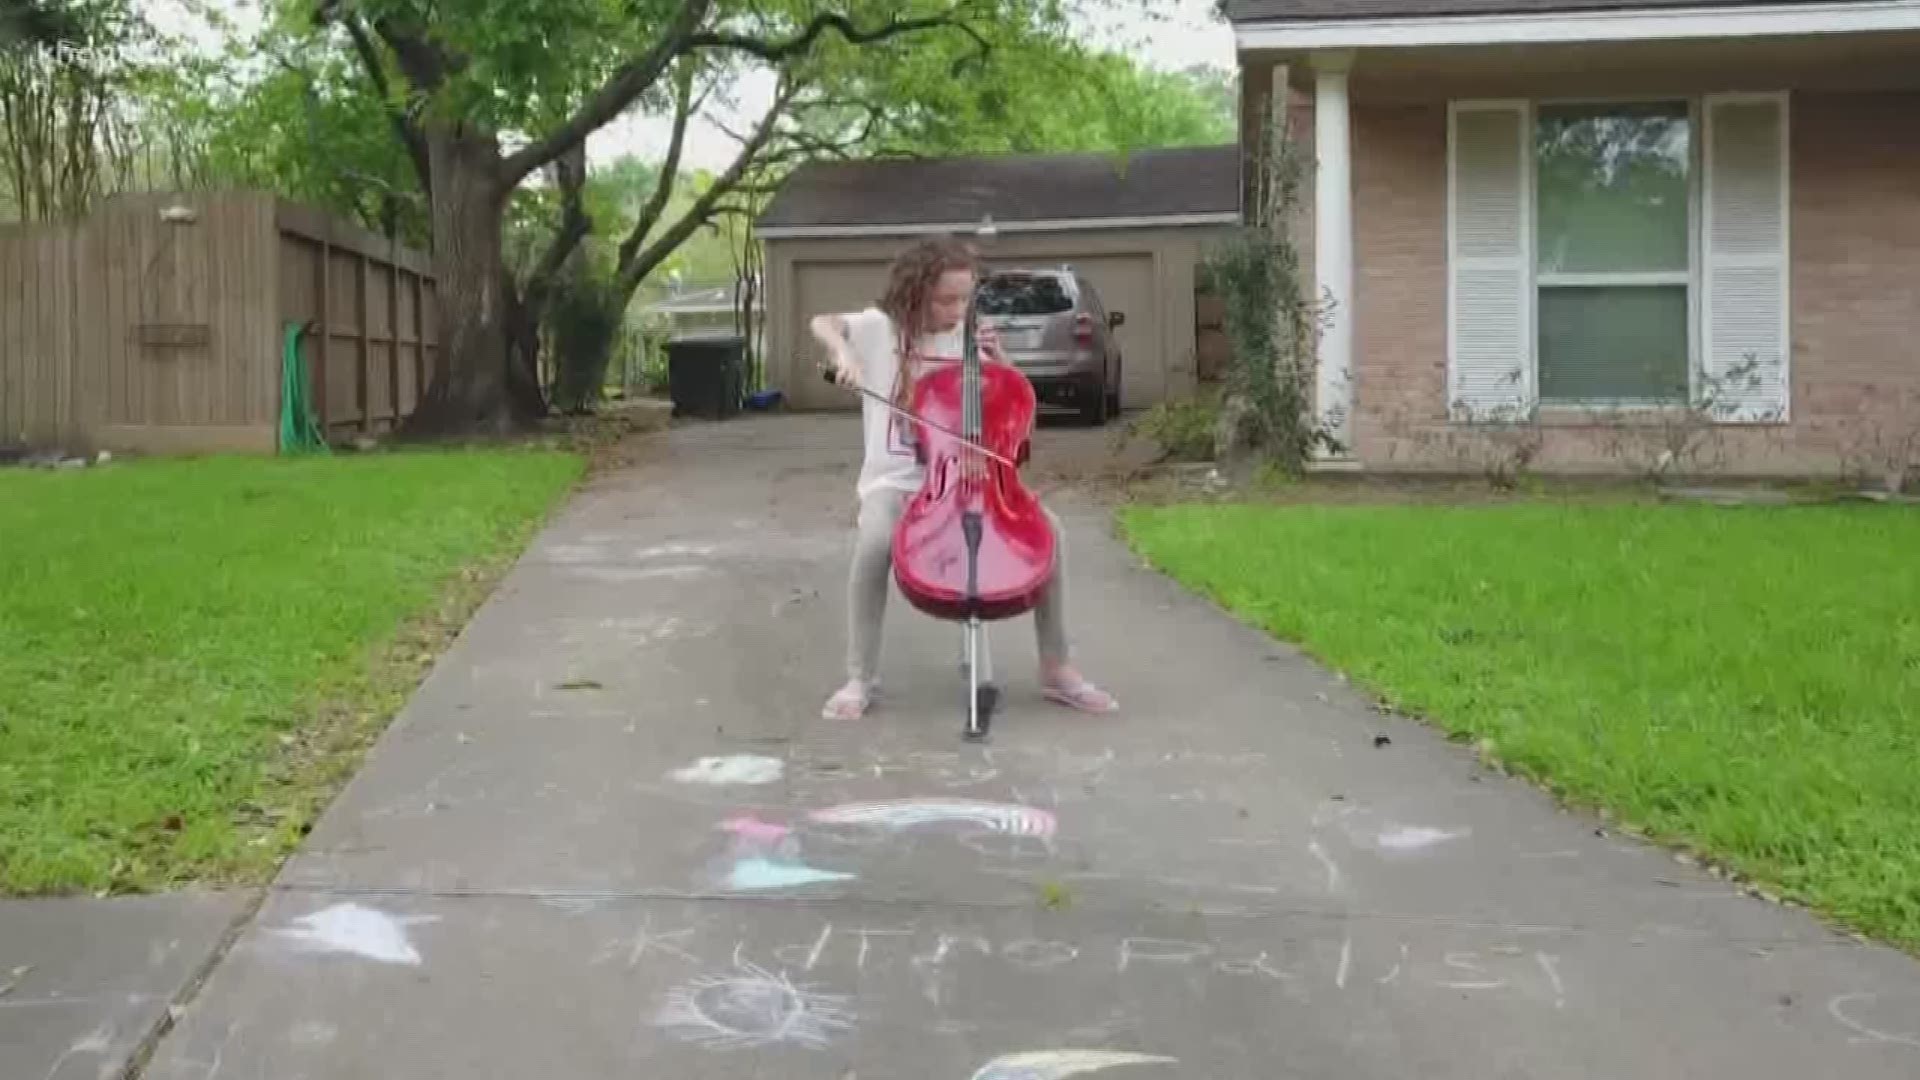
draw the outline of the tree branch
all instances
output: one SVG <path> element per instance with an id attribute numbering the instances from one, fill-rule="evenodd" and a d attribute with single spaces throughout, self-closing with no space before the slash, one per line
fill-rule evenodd
<path id="1" fill-rule="evenodd" d="M 391 49 L 402 72 L 415 89 L 429 91 L 437 89 L 448 77 L 465 69 L 466 60 L 445 54 L 433 41 L 425 29 L 410 25 L 404 26 L 389 17 L 372 20 L 372 29 Z M 338 22 L 349 24 L 357 23 L 353 0 L 317 0 L 313 13 L 313 25 L 326 26 Z"/>
<path id="2" fill-rule="evenodd" d="M 744 35 L 722 32 L 704 32 L 692 34 L 686 42 L 686 49 L 723 49 L 747 52 L 771 63 L 778 63 L 810 49 L 818 38 L 829 30 L 835 31 L 850 44 L 866 44 L 917 31 L 949 27 L 961 30 L 971 36 L 983 53 L 991 48 L 987 40 L 959 17 L 961 8 L 956 6 L 939 15 L 908 19 L 893 18 L 880 26 L 862 30 L 846 16 L 838 13 L 819 14 L 799 33 L 783 41 L 775 42 Z"/>
<path id="3" fill-rule="evenodd" d="M 684 0 L 680 9 L 655 42 L 642 56 L 618 69 L 571 117 L 545 136 L 516 151 L 506 159 L 502 178 L 508 190 L 533 171 L 585 140 L 589 134 L 615 119 L 658 79 L 675 58 L 688 51 L 688 43 L 711 9 L 713 0 Z"/>
<path id="4" fill-rule="evenodd" d="M 562 220 L 560 228 L 529 276 L 522 297 L 523 306 L 538 319 L 551 292 L 552 284 L 564 264 L 578 246 L 591 232 L 592 220 L 585 210 L 583 192 L 587 173 L 584 144 L 579 144 L 553 162 L 562 201 Z"/>
<path id="5" fill-rule="evenodd" d="M 802 87 L 801 83 L 783 78 L 774 100 L 755 132 L 746 142 L 726 172 L 716 179 L 677 222 L 636 256 L 627 257 L 644 239 L 643 233 L 630 236 L 622 246 L 622 256 L 617 274 L 617 285 L 622 296 L 630 296 L 649 272 L 713 216 L 713 208 L 740 183 L 774 133 L 778 122 Z"/>
<path id="6" fill-rule="evenodd" d="M 806 156 L 846 157 L 871 143 L 881 127 L 897 117 L 896 111 L 864 98 L 825 97 L 796 105 L 792 112 L 804 125 L 788 136 L 792 146 L 780 156 L 782 160 Z M 823 127 L 828 130 L 820 135 L 808 129 L 803 114 L 828 114 L 824 122 L 812 125 L 817 129 Z"/>
<path id="7" fill-rule="evenodd" d="M 864 114 L 860 128 L 840 138 L 816 136 L 803 130 L 785 133 L 785 145 L 776 151 L 763 155 L 759 162 L 764 165 L 777 165 L 823 157 L 847 159 L 870 142 L 879 126 L 887 120 L 888 112 L 884 107 L 869 103 L 860 106 Z M 824 107 L 829 103 L 815 102 L 812 107 Z"/>
<path id="8" fill-rule="evenodd" d="M 762 196 L 774 194 L 779 190 L 781 185 L 777 183 L 750 183 L 742 182 L 734 186 L 731 193 L 736 195 L 753 196 Z"/>
<path id="9" fill-rule="evenodd" d="M 391 19 L 373 20 L 372 28 L 393 52 L 398 66 L 415 89 L 425 92 L 437 91 L 451 76 L 457 75 L 468 66 L 464 58 L 450 55 L 441 49 L 424 29 L 401 24 Z"/>
<path id="10" fill-rule="evenodd" d="M 695 64 L 688 60 L 680 67 L 676 84 L 676 110 L 668 148 L 652 193 L 637 217 L 635 226 L 618 249 L 619 265 L 626 265 L 656 223 L 668 202 L 677 183 L 685 132 L 694 107 L 691 94 Z"/>
<path id="11" fill-rule="evenodd" d="M 341 21 L 352 41 L 355 50 L 398 136 L 409 155 L 423 191 L 432 191 L 428 150 L 424 136 L 395 102 L 378 51 L 371 36 L 355 15 L 347 13 Z"/>

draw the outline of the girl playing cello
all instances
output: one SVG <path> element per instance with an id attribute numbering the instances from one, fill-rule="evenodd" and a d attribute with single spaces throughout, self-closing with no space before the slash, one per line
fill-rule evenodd
<path id="1" fill-rule="evenodd" d="M 973 297 L 981 265 L 971 244 L 950 235 L 919 242 L 895 258 L 880 302 L 856 313 L 828 313 L 814 317 L 810 328 L 828 355 L 837 382 L 889 395 L 902 408 L 912 402 L 913 381 L 925 360 L 958 360 L 962 347 L 962 323 Z M 863 400 L 864 460 L 856 488 L 859 510 L 847 595 L 848 613 L 846 681 L 826 702 L 822 714 L 829 719 L 857 719 L 864 716 L 876 693 L 881 630 L 888 596 L 892 533 L 909 499 L 922 487 L 923 472 L 910 441 L 910 426 L 873 400 Z M 1071 664 L 1065 622 L 1065 547 L 1059 518 L 1047 510 L 1056 538 L 1056 569 L 1034 611 L 1042 689 L 1048 699 L 1086 712 L 1108 712 L 1118 708 L 1114 698 L 1082 677 Z M 979 330 L 980 354 L 988 363 L 1006 363 L 990 327 Z"/>

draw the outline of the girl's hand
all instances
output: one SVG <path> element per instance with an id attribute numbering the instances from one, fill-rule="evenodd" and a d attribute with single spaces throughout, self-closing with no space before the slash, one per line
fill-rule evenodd
<path id="1" fill-rule="evenodd" d="M 982 325 L 977 328 L 976 336 L 978 346 L 982 355 L 988 362 L 1004 364 L 1008 363 L 1002 350 L 996 327 Z"/>
<path id="2" fill-rule="evenodd" d="M 845 315 L 829 313 L 815 316 L 810 322 L 810 329 L 827 354 L 834 380 L 841 386 L 854 387 L 859 385 L 859 368 L 851 353 L 849 332 Z"/>
<path id="3" fill-rule="evenodd" d="M 833 349 L 832 360 L 834 375 L 839 385 L 850 388 L 859 386 L 860 381 L 859 370 L 849 350 L 844 347 Z"/>

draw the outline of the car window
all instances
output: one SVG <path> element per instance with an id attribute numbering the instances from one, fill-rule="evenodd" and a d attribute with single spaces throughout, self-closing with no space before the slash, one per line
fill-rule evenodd
<path id="1" fill-rule="evenodd" d="M 1051 275 L 1004 273 L 989 277 L 980 290 L 979 309 L 984 315 L 1027 316 L 1058 314 L 1072 310 L 1075 303 L 1059 278 Z"/>

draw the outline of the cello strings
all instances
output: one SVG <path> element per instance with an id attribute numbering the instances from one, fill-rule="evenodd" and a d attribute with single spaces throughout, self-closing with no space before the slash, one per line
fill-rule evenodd
<path id="1" fill-rule="evenodd" d="M 982 409 L 979 373 L 977 297 L 971 297 L 966 314 L 963 348 L 964 373 L 963 424 L 969 445 L 963 446 L 963 473 L 971 494 L 972 485 L 977 480 L 980 467 L 979 457 L 971 447 L 979 442 L 982 424 L 980 413 Z"/>

